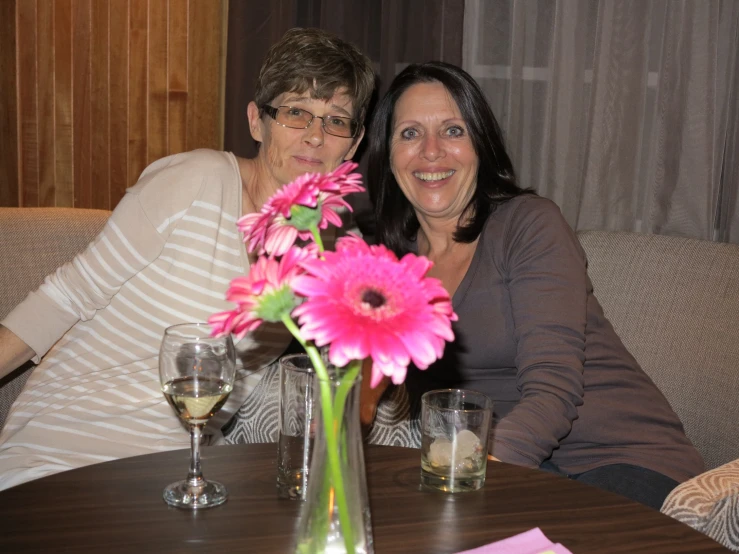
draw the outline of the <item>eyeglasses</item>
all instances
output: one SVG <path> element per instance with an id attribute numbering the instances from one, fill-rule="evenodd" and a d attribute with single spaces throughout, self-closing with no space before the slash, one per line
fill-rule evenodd
<path id="1" fill-rule="evenodd" d="M 275 107 L 268 105 L 263 105 L 262 110 L 275 120 L 279 124 L 285 127 L 297 129 L 304 129 L 310 126 L 314 118 L 321 119 L 324 131 L 332 135 L 347 138 L 352 138 L 356 136 L 359 129 L 359 123 L 352 118 L 331 115 L 321 116 L 317 116 L 303 109 L 287 106 L 281 106 Z"/>

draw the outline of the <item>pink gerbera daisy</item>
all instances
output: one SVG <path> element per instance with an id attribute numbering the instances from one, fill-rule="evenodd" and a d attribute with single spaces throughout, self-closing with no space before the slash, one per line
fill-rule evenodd
<path id="1" fill-rule="evenodd" d="M 345 208 L 351 211 L 351 206 L 342 198 L 347 194 L 364 191 L 360 184 L 362 175 L 349 172 L 358 166 L 354 162 L 345 162 L 329 174 L 307 173 L 281 188 L 264 204 L 259 212 L 243 216 L 237 223 L 250 252 L 257 250 L 260 255 L 266 253 L 275 256 L 283 255 L 294 243 L 296 239 L 307 240 L 312 236 L 313 229 L 326 229 L 330 223 L 338 227 L 342 224 L 341 219 L 336 210 Z"/>
<path id="2" fill-rule="evenodd" d="M 289 315 L 299 301 L 294 294 L 292 288 L 295 279 L 304 272 L 299 263 L 317 256 L 315 244 L 305 248 L 292 247 L 279 261 L 273 258 L 259 257 L 247 276 L 233 279 L 227 292 L 226 299 L 237 304 L 236 309 L 218 313 L 211 316 L 208 321 L 212 328 L 212 336 L 220 336 L 233 333 L 239 341 L 249 332 L 254 330 L 264 321 L 276 322 L 281 320 L 284 315 Z"/>
<path id="3" fill-rule="evenodd" d="M 371 386 L 376 386 L 385 374 L 398 384 L 404 381 L 409 363 L 413 362 L 419 369 L 425 369 L 443 355 L 445 342 L 454 340 L 451 323 L 456 320 L 449 295 L 438 279 L 425 277 L 432 264 L 428 259 L 410 253 L 400 260 L 384 246 L 369 246 L 359 238 L 352 236 L 338 240 L 336 252 L 326 252 L 323 259 L 310 259 L 301 263 L 307 272 L 293 280 L 293 290 L 307 299 L 293 311 L 301 326 L 301 335 L 319 346 L 330 344 L 329 359 L 332 364 L 343 367 L 352 360 L 360 360 L 370 356 L 373 360 Z"/>

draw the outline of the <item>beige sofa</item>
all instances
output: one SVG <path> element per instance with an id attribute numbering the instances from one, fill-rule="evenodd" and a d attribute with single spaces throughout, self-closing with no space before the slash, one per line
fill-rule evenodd
<path id="1" fill-rule="evenodd" d="M 680 486 L 666 501 L 663 511 L 739 550 L 738 509 L 739 493 L 739 372 L 739 246 L 674 237 L 600 231 L 589 231 L 578 234 L 589 259 L 589 271 L 596 293 L 607 315 L 626 345 L 665 395 L 683 422 L 688 435 L 702 454 L 710 471 Z M 48 274 L 87 245 L 103 226 L 110 212 L 93 210 L 0 208 L 0 292 L 0 319 Z M 28 376 L 17 372 L 0 382 L 0 428 L 10 406 Z"/>
<path id="2" fill-rule="evenodd" d="M 580 232 L 579 237 L 589 259 L 589 272 L 595 292 L 607 315 L 625 344 L 666 397 L 683 422 L 687 434 L 703 456 L 709 471 L 681 485 L 666 499 L 662 511 L 707 534 L 739 553 L 739 383 L 739 246 L 677 237 L 596 231 Z"/>

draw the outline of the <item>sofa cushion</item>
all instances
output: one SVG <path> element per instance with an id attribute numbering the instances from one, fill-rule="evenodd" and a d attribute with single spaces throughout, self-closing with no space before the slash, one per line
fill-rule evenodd
<path id="1" fill-rule="evenodd" d="M 110 215 L 109 211 L 66 208 L 0 208 L 0 257 L 3 261 L 0 276 L 0 321 L 32 290 L 38 287 L 47 275 L 63 264 L 69 261 L 79 252 L 85 248 L 100 231 Z"/>
<path id="2" fill-rule="evenodd" d="M 672 491 L 663 504 L 661 511 L 666 514 L 702 532 L 735 552 L 739 552 L 739 458 L 685 482 Z"/>
<path id="3" fill-rule="evenodd" d="M 32 290 L 36 289 L 47 275 L 71 259 L 88 245 L 101 230 L 110 215 L 110 211 L 66 208 L 0 208 L 0 296 L 0 322 Z M 0 381 L 0 430 L 13 402 L 17 398 L 30 374 L 33 364 L 29 362 Z"/>

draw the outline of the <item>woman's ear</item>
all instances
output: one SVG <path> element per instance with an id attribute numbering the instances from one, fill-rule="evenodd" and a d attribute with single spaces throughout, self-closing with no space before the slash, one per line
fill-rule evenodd
<path id="1" fill-rule="evenodd" d="M 260 111 L 255 102 L 251 101 L 247 107 L 247 116 L 249 123 L 250 132 L 254 140 L 258 142 L 263 142 L 263 129 L 262 127 L 263 123 L 260 115 Z"/>

